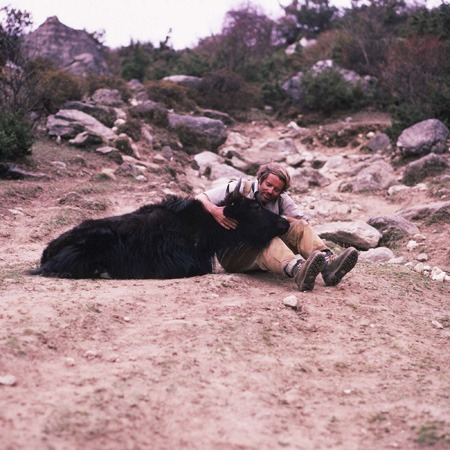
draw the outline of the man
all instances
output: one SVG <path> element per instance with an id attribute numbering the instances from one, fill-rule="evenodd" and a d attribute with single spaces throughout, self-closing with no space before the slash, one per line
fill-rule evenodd
<path id="1" fill-rule="evenodd" d="M 310 291 L 314 288 L 316 277 L 321 273 L 326 286 L 336 286 L 346 274 L 355 267 L 358 257 L 358 251 L 352 247 L 348 248 L 338 256 L 334 255 L 308 223 L 305 216 L 286 192 L 290 185 L 290 175 L 279 163 L 270 163 L 260 167 L 255 181 L 245 183 L 243 190 L 243 195 L 258 199 L 264 207 L 286 218 L 290 223 L 290 228 L 285 234 L 272 240 L 268 247 L 261 251 L 252 249 L 242 245 L 236 249 L 225 251 L 217 255 L 220 263 L 227 272 L 245 272 L 259 269 L 272 272 L 294 278 L 300 291 Z M 217 206 L 234 187 L 236 183 L 230 183 L 226 186 L 217 188 L 206 191 L 196 197 L 220 225 L 226 229 L 235 229 L 238 223 L 233 219 L 226 217 L 223 212 L 224 208 Z"/>

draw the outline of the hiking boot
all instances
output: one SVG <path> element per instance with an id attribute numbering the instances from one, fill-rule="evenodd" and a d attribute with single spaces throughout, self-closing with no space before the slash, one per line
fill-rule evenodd
<path id="1" fill-rule="evenodd" d="M 352 270 L 356 264 L 358 259 L 358 252 L 354 247 L 349 247 L 338 256 L 331 254 L 325 258 L 325 264 L 322 273 L 323 280 L 327 286 L 336 286 L 348 272 Z"/>
<path id="2" fill-rule="evenodd" d="M 319 273 L 323 270 L 325 262 L 325 256 L 323 252 L 318 251 L 314 251 L 309 257 L 306 261 L 301 261 L 294 267 L 293 272 L 293 276 L 300 291 L 309 291 L 313 290 L 316 278 Z"/>

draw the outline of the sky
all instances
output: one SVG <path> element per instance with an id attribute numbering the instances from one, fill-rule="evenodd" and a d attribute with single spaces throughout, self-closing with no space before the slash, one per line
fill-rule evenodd
<path id="1" fill-rule="evenodd" d="M 150 42 L 156 46 L 165 39 L 171 29 L 170 43 L 175 50 L 194 47 L 200 38 L 221 32 L 226 11 L 236 9 L 246 3 L 242 0 L 0 0 L 0 7 L 7 6 L 32 13 L 33 30 L 42 24 L 48 17 L 55 16 L 65 25 L 74 29 L 87 31 L 91 33 L 104 30 L 103 42 L 107 47 L 116 48 L 129 45 L 131 40 L 135 42 Z M 284 15 L 280 3 L 286 6 L 291 0 L 250 0 L 251 4 L 260 7 L 263 13 L 274 20 Z M 336 0 L 332 3 L 338 7 L 349 5 L 351 0 Z M 430 2 L 438 2 L 441 0 L 430 0 Z"/>
<path id="2" fill-rule="evenodd" d="M 199 39 L 221 31 L 226 12 L 243 4 L 242 0 L 0 0 L 0 7 L 8 5 L 12 8 L 28 11 L 32 14 L 33 30 L 42 24 L 48 17 L 55 16 L 65 25 L 78 30 L 84 29 L 90 33 L 101 30 L 105 30 L 103 41 L 106 46 L 113 48 L 129 45 L 131 39 L 135 41 L 148 42 L 158 46 L 160 41 L 164 40 L 171 28 L 171 45 L 178 50 L 188 47 L 193 47 Z M 269 17 L 275 19 L 283 15 L 283 11 L 279 4 L 279 0 L 252 0 L 251 3 L 261 7 L 263 12 Z M 280 0 L 285 6 L 290 0 Z"/>

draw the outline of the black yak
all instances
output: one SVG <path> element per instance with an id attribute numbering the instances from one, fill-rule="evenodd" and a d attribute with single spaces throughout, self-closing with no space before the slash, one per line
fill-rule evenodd
<path id="1" fill-rule="evenodd" d="M 28 274 L 65 278 L 161 279 L 189 277 L 212 273 L 214 257 L 218 251 L 244 243 L 252 248 L 265 248 L 271 239 L 286 232 L 290 226 L 287 220 L 267 210 L 257 201 L 243 197 L 239 192 L 239 182 L 234 191 L 229 193 L 224 203 L 224 214 L 237 220 L 239 224 L 235 230 L 227 230 L 220 226 L 204 208 L 199 200 L 189 198 L 171 197 L 157 204 L 146 205 L 131 213 L 99 219 L 87 220 L 50 242 L 42 254 L 40 267 L 29 271 Z"/>

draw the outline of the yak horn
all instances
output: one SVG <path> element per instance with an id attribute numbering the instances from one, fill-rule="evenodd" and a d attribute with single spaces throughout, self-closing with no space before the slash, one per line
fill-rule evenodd
<path id="1" fill-rule="evenodd" d="M 242 179 L 240 178 L 233 192 L 232 197 L 234 199 L 236 199 L 240 197 L 241 196 L 240 191 L 240 190 Z"/>

